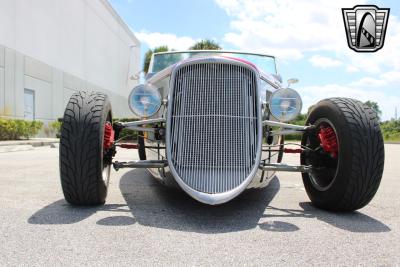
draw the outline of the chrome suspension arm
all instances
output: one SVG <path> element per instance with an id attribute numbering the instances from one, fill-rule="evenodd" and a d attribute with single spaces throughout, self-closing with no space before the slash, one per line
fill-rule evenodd
<path id="1" fill-rule="evenodd" d="M 128 127 L 129 126 L 140 126 L 148 124 L 163 122 L 167 121 L 163 118 L 158 118 L 156 119 L 150 119 L 137 121 L 127 122 L 121 122 L 121 125 Z"/>
<path id="2" fill-rule="evenodd" d="M 279 135 L 298 134 L 302 134 L 306 131 L 310 130 L 314 128 L 314 126 L 305 126 L 290 124 L 275 121 L 267 120 L 266 120 L 262 122 L 263 126 L 280 127 L 282 128 L 279 130 L 273 131 L 272 130 L 271 135 Z"/>
<path id="3" fill-rule="evenodd" d="M 298 172 L 307 173 L 311 171 L 311 166 L 301 165 L 291 165 L 280 163 L 272 163 L 262 164 L 262 162 L 259 166 L 259 169 L 267 171 L 279 171 L 294 172 Z"/>
<path id="4" fill-rule="evenodd" d="M 156 119 L 150 119 L 137 121 L 127 122 L 119 122 L 119 125 L 121 125 L 121 127 L 137 131 L 150 132 L 154 132 L 157 130 L 154 128 L 141 127 L 144 125 L 163 122 L 167 121 L 163 118 L 158 118 Z"/>
<path id="5" fill-rule="evenodd" d="M 300 131 L 304 131 L 311 127 L 312 126 L 305 126 L 290 124 L 274 121 L 268 120 L 266 120 L 262 122 L 263 127 L 264 126 L 281 127 L 287 129 L 295 130 Z"/>

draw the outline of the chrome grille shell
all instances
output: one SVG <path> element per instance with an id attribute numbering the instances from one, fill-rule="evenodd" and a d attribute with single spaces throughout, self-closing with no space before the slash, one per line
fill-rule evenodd
<path id="1" fill-rule="evenodd" d="M 233 198 L 243 191 L 251 181 L 257 171 L 260 160 L 262 136 L 260 95 L 258 95 L 259 81 L 259 72 L 253 65 L 238 60 L 220 57 L 192 59 L 177 64 L 172 72 L 168 102 L 166 141 L 167 158 L 171 172 L 177 182 L 189 195 L 202 202 L 209 204 L 217 204 L 225 202 Z"/>

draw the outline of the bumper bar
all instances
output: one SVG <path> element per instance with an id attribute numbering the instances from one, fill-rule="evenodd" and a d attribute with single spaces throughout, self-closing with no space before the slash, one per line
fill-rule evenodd
<path id="1" fill-rule="evenodd" d="M 280 163 L 276 163 L 262 164 L 262 162 L 259 166 L 259 169 L 266 171 L 279 171 L 294 172 L 298 172 L 307 173 L 311 171 L 311 166 L 301 165 L 289 165 Z"/>
<path id="2" fill-rule="evenodd" d="M 314 126 L 306 126 L 296 125 L 279 122 L 267 120 L 266 120 L 262 122 L 262 126 L 278 127 L 282 128 L 280 130 L 276 130 L 271 132 L 271 135 L 281 135 L 298 134 L 302 134 L 307 131 L 314 129 Z"/>
<path id="3" fill-rule="evenodd" d="M 267 126 L 266 125 L 274 127 L 281 127 L 285 129 L 289 129 L 293 130 L 304 131 L 311 127 L 309 126 L 305 126 L 290 124 L 279 122 L 267 120 L 266 120 L 262 122 L 263 126 Z"/>
<path id="4" fill-rule="evenodd" d="M 116 161 L 113 164 L 115 170 L 119 170 L 121 168 L 162 168 L 168 165 L 166 160 L 135 160 L 137 161 L 121 162 Z"/>
<path id="5" fill-rule="evenodd" d="M 116 122 L 115 124 L 119 125 L 118 126 L 118 127 L 125 128 L 136 131 L 149 132 L 156 132 L 160 130 L 161 129 L 156 128 L 142 127 L 145 125 L 157 123 L 162 123 L 166 121 L 164 118 L 159 118 L 155 119 L 150 119 L 137 121 L 125 122 Z"/>
<path id="6" fill-rule="evenodd" d="M 129 122 L 125 122 L 119 123 L 122 125 L 126 127 L 131 127 L 129 126 L 135 127 L 144 125 L 149 124 L 158 123 L 162 122 L 160 123 L 167 121 L 163 118 L 159 118 L 155 119 L 151 119 L 136 121 Z"/>

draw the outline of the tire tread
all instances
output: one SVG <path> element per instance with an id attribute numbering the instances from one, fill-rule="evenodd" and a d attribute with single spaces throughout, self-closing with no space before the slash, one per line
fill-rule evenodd
<path id="1" fill-rule="evenodd" d="M 352 159 L 351 169 L 348 176 L 349 181 L 340 200 L 336 203 L 322 204 L 316 204 L 330 210 L 343 211 L 351 211 L 359 209 L 363 207 L 369 203 L 377 191 L 381 181 L 384 164 L 384 150 L 383 139 L 379 125 L 379 121 L 377 115 L 372 109 L 361 102 L 350 98 L 331 98 L 320 101 L 328 101 L 334 104 L 341 112 L 345 120 L 351 136 L 351 146 L 346 153 L 351 153 Z"/>
<path id="2" fill-rule="evenodd" d="M 105 111 L 104 107 L 108 97 L 102 93 L 81 91 L 72 95 L 65 111 L 62 125 L 60 143 L 60 173 L 62 189 L 67 202 L 77 205 L 94 205 L 103 204 L 105 201 L 105 195 L 100 191 L 102 179 L 101 174 L 101 156 L 102 151 L 100 138 L 102 138 L 102 118 Z"/>

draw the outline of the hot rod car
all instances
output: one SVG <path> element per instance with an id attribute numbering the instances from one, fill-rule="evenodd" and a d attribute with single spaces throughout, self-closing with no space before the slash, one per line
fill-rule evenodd
<path id="1" fill-rule="evenodd" d="M 66 201 L 75 205 L 96 205 L 105 203 L 111 168 L 147 168 L 154 177 L 165 185 L 180 188 L 193 198 L 205 204 L 216 205 L 228 202 L 249 188 L 261 188 L 267 186 L 277 171 L 301 172 L 306 192 L 314 205 L 323 209 L 338 211 L 352 211 L 361 208 L 370 202 L 379 187 L 384 167 L 384 145 L 376 113 L 362 102 L 347 98 L 332 98 L 321 100 L 312 107 L 305 125 L 288 124 L 302 111 L 302 101 L 300 95 L 289 87 L 297 80 L 291 79 L 285 87 L 276 71 L 275 57 L 252 53 L 206 50 L 201 51 L 167 52 L 154 54 L 144 83 L 134 88 L 129 95 L 129 107 L 141 120 L 113 123 L 110 101 L 106 94 L 95 92 L 76 92 L 70 99 L 64 114 L 60 142 L 60 172 L 62 188 Z M 126 162 L 113 161 L 118 148 L 137 149 L 140 160 Z M 127 143 L 119 137 L 125 127 L 138 132 L 138 143 Z M 289 165 L 281 162 L 285 153 L 298 153 L 301 159 L 299 165 Z M 288 148 L 284 136 L 298 134 L 303 138 L 296 148 Z"/>

